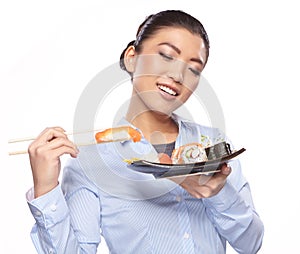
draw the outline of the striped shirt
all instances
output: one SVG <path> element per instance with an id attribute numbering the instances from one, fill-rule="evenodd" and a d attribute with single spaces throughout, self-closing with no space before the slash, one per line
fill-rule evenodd
<path id="1" fill-rule="evenodd" d="M 199 254 L 222 254 L 226 252 L 226 241 L 239 253 L 256 253 L 261 246 L 263 234 L 263 225 L 254 208 L 248 183 L 242 174 L 240 164 L 237 159 L 230 162 L 232 170 L 223 189 L 215 196 L 208 198 L 197 199 L 193 197 L 179 185 L 169 179 L 156 179 L 153 175 L 139 172 L 125 163 L 123 159 L 156 157 L 157 153 L 153 147 L 146 139 L 142 138 L 141 142 L 134 143 L 129 141 L 89 146 L 80 148 L 79 158 L 69 160 L 65 165 L 62 183 L 50 192 L 36 199 L 32 199 L 33 195 L 32 188 L 27 194 L 28 205 L 36 221 L 31 233 L 32 240 L 38 253 L 96 253 L 102 235 L 111 253 L 124 254 L 128 253 L 139 254 L 153 253 L 158 254 L 194 253 Z M 219 139 L 221 134 L 215 129 L 199 125 L 174 116 L 179 128 L 179 134 L 175 143 L 175 147 L 194 142 L 201 143 L 201 134 L 213 140 Z M 130 124 L 123 120 L 121 124 Z"/>

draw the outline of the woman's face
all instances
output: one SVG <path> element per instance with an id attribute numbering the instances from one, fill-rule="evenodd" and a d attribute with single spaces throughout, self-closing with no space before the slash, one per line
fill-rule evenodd
<path id="1" fill-rule="evenodd" d="M 169 115 L 186 101 L 197 87 L 207 56 L 205 45 L 200 36 L 192 34 L 188 30 L 181 28 L 162 28 L 153 36 L 143 42 L 141 52 L 132 52 L 134 56 L 133 83 L 134 89 L 134 93 L 147 109 Z"/>

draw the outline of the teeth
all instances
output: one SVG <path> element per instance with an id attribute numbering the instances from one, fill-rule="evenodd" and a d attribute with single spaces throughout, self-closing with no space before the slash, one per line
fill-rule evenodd
<path id="1" fill-rule="evenodd" d="M 168 87 L 161 85 L 158 86 L 158 87 L 165 92 L 171 95 L 175 96 L 177 93 L 173 90 Z"/>

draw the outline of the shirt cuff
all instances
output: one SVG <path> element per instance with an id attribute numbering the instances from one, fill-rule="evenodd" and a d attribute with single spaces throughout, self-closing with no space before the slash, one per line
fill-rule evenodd
<path id="1" fill-rule="evenodd" d="M 222 212 L 226 210 L 232 206 L 236 201 L 238 198 L 238 193 L 234 187 L 233 187 L 229 181 L 227 181 L 223 188 L 219 191 L 219 193 L 214 196 L 207 198 L 203 199 L 205 206 L 212 208 L 219 212 Z"/>
<path id="2" fill-rule="evenodd" d="M 30 189 L 26 194 L 27 202 L 30 210 L 38 225 L 47 229 L 51 227 L 65 219 L 69 212 L 65 199 L 60 186 L 58 186 L 49 192 L 33 200 L 33 189 Z"/>

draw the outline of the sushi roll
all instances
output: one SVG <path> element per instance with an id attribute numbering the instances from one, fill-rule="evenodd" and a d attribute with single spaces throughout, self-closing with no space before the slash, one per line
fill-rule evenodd
<path id="1" fill-rule="evenodd" d="M 207 157 L 206 155 L 205 148 L 202 144 L 196 143 L 191 143 L 179 147 L 173 150 L 172 157 L 171 155 L 172 163 L 175 164 L 179 164 L 194 163 L 198 162 L 207 161 Z"/>
<path id="2" fill-rule="evenodd" d="M 229 144 L 224 141 L 225 142 L 221 142 L 209 147 L 205 148 L 205 151 L 209 160 L 212 160 L 226 156 L 232 153 L 231 149 L 230 144 Z"/>

